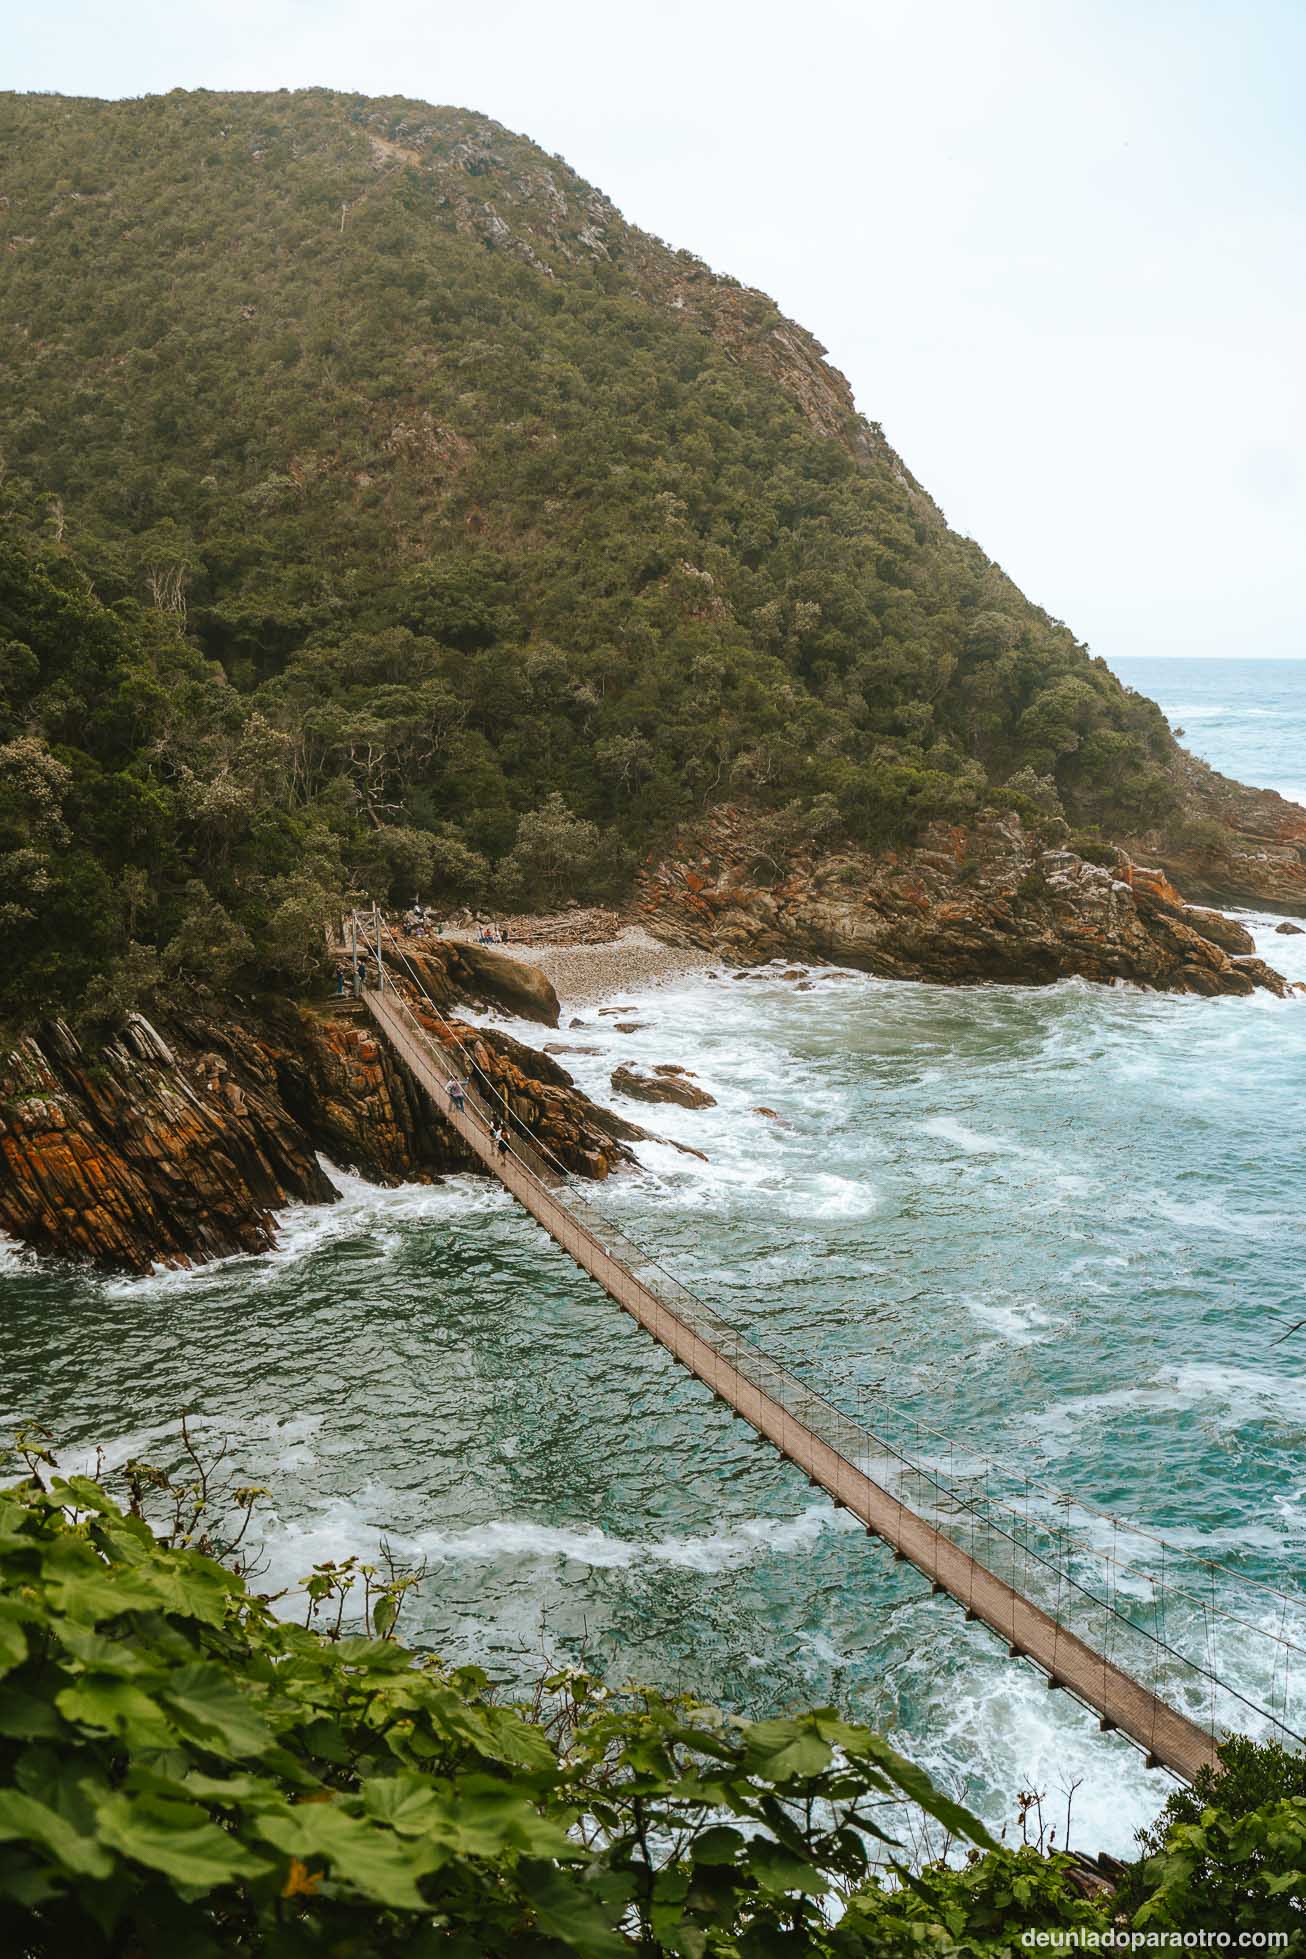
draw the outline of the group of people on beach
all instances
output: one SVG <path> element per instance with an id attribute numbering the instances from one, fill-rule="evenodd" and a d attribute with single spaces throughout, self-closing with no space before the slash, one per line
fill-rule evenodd
<path id="1" fill-rule="evenodd" d="M 478 931 L 477 942 L 481 944 L 508 944 L 510 940 L 509 930 L 505 927 L 483 924 Z"/>

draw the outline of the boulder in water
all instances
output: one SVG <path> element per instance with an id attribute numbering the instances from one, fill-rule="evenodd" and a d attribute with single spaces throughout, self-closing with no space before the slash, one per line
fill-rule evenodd
<path id="1" fill-rule="evenodd" d="M 715 1098 L 687 1078 L 686 1071 L 677 1069 L 665 1072 L 661 1069 L 646 1075 L 627 1065 L 623 1065 L 612 1071 L 611 1084 L 614 1091 L 648 1102 L 672 1102 L 688 1108 L 702 1108 L 716 1106 Z"/>

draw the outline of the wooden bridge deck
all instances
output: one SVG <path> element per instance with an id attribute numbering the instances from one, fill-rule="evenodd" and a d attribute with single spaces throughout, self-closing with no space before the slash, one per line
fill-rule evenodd
<path id="1" fill-rule="evenodd" d="M 845 1416 L 747 1342 L 685 1289 L 652 1266 L 644 1252 L 588 1209 L 530 1146 L 514 1137 L 511 1155 L 498 1157 L 479 1098 L 469 1089 L 465 1113 L 452 1109 L 445 1084 L 457 1057 L 431 1038 L 399 995 L 388 989 L 367 991 L 364 997 L 376 1024 L 420 1086 L 481 1160 L 565 1252 L 622 1308 L 725 1403 L 892 1550 L 1001 1639 L 1012 1656 L 1028 1660 L 1044 1671 L 1049 1686 L 1064 1689 L 1098 1714 L 1103 1729 L 1117 1729 L 1142 1748 L 1152 1764 L 1190 1782 L 1202 1766 L 1218 1766 L 1212 1736 L 965 1551 L 957 1542 L 904 1504 L 866 1472 L 879 1446 L 865 1428 Z"/>

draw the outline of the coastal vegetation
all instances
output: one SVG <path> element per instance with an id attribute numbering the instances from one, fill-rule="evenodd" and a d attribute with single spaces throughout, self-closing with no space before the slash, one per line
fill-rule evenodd
<path id="1" fill-rule="evenodd" d="M 0 401 L 6 546 L 0 570 L 7 902 L 28 943 L 5 977 L 6 1004 L 70 1005 L 94 981 L 106 1009 L 142 995 L 165 974 L 294 978 L 310 958 L 312 920 L 349 888 L 394 901 L 529 903 L 622 891 L 649 845 L 720 801 L 756 808 L 775 838 L 838 834 L 875 846 L 996 804 L 1097 837 L 1142 830 L 1178 807 L 1165 721 L 943 519 L 810 340 L 766 299 L 637 231 L 566 165 L 478 115 L 314 90 L 248 97 L 201 92 L 119 103 L 0 97 L 9 243 L 0 265 L 10 384 Z"/>
<path id="2" fill-rule="evenodd" d="M 827 1709 L 761 1722 L 738 1721 L 687 1699 L 606 1687 L 572 1670 L 545 1679 L 531 1705 L 511 1705 L 476 1667 L 449 1669 L 395 1637 L 412 1577 L 395 1568 L 323 1563 L 304 1579 L 301 1623 L 252 1589 L 246 1534 L 260 1490 L 221 1486 L 193 1450 L 182 1479 L 139 1461 L 125 1465 L 121 1505 L 98 1476 L 62 1476 L 45 1446 L 27 1437 L 25 1479 L 0 1493 L 0 1929 L 6 1950 L 35 1959 L 134 1953 L 146 1959 L 215 1954 L 522 1955 L 615 1959 L 623 1953 L 721 1959 L 810 1952 L 836 1959 L 1023 1951 L 1022 1934 L 1203 1929 L 1284 1933 L 1286 1952 L 1306 1951 L 1306 1809 L 1298 1763 L 1243 1742 L 1228 1776 L 1173 1801 L 1119 1895 L 1084 1890 L 1071 1857 L 1003 1845 L 870 1730 Z M 915 1868 L 903 1832 L 915 1816 L 937 1833 L 935 1860 Z"/>

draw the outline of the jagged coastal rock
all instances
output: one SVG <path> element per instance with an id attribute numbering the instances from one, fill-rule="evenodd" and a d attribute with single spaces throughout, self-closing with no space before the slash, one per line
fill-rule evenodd
<path id="1" fill-rule="evenodd" d="M 316 1010 L 286 1005 L 255 1019 L 182 1012 L 158 1026 L 134 1014 L 115 1038 L 90 1049 L 62 1022 L 51 1022 L 19 1042 L 0 1064 L 0 1230 L 39 1252 L 130 1272 L 266 1250 L 275 1240 L 275 1214 L 289 1204 L 333 1202 L 337 1193 L 318 1160 L 318 1152 L 380 1184 L 431 1180 L 444 1174 L 481 1169 L 456 1132 L 434 1112 L 354 1002 Z M 485 1092 L 577 1174 L 598 1179 L 633 1160 L 627 1144 L 646 1132 L 590 1102 L 556 1062 L 497 1032 L 442 1020 L 418 1004 L 430 1030 L 449 1046 L 450 1073 L 467 1073 L 469 1052 Z M 425 962 L 449 987 L 461 969 L 460 954 L 442 947 Z M 517 965 L 502 996 L 519 999 L 524 967 Z"/>
<path id="2" fill-rule="evenodd" d="M 1192 899 L 1214 904 L 1244 904 L 1297 913 L 1306 912 L 1306 808 L 1274 791 L 1246 785 L 1225 776 L 1177 746 L 1173 764 L 1189 821 L 1175 832 L 1152 832 L 1138 840 L 1138 848 L 1160 863 Z"/>
<path id="3" fill-rule="evenodd" d="M 949 981 L 1044 983 L 1071 976 L 1207 995 L 1248 995 L 1260 986 L 1282 996 L 1287 982 L 1253 954 L 1253 941 L 1240 925 L 1208 910 L 1190 908 L 1165 873 L 1136 865 L 1121 851 L 1110 865 L 1089 862 L 1069 849 L 1045 846 L 1011 813 L 985 815 L 969 826 L 933 824 L 913 846 L 869 852 L 846 846 L 800 850 L 779 864 L 760 843 L 756 824 L 738 811 L 720 811 L 642 870 L 636 913 L 651 930 L 677 944 L 699 946 L 742 963 L 815 957 L 888 977 Z"/>

